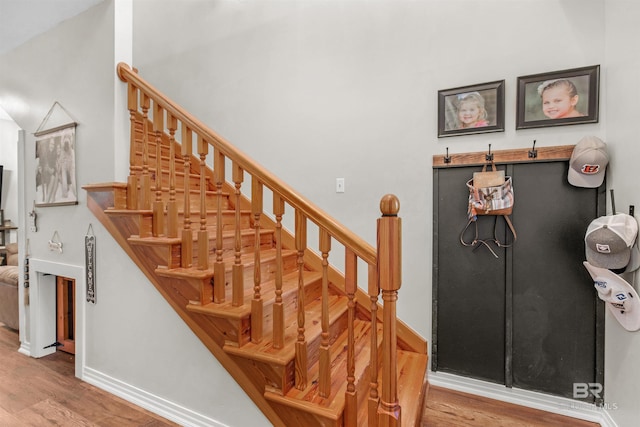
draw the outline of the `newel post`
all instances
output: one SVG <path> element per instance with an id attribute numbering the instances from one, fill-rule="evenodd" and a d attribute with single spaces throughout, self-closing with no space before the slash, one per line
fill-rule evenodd
<path id="1" fill-rule="evenodd" d="M 398 401 L 397 388 L 397 358 L 396 303 L 401 283 L 401 219 L 397 216 L 400 206 L 398 198 L 394 195 L 388 194 L 381 199 L 380 206 L 382 217 L 377 220 L 377 259 L 379 287 L 382 293 L 383 305 L 383 360 L 380 404 L 378 408 L 378 426 L 401 427 L 401 409 Z"/>

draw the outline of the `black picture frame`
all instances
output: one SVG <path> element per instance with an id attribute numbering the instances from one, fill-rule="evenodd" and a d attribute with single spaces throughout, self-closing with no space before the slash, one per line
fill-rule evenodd
<path id="1" fill-rule="evenodd" d="M 40 207 L 71 205 L 78 205 L 78 198 L 76 180 L 76 161 L 75 157 L 76 141 L 76 124 L 72 123 L 49 130 L 35 133 L 36 139 L 36 145 L 35 149 L 37 166 L 35 171 L 36 193 L 35 206 Z"/>
<path id="2" fill-rule="evenodd" d="M 517 110 L 516 129 L 523 129 L 577 124 L 596 123 L 599 119 L 599 83 L 600 65 L 584 67 L 517 77 Z M 568 94 L 571 103 L 575 103 L 572 109 L 567 110 L 560 104 L 567 105 L 562 94 L 554 100 L 550 98 L 543 102 L 543 93 L 552 94 L 549 90 L 562 91 L 575 91 L 577 99 Z M 545 113 L 545 104 L 549 108 Z"/>
<path id="3" fill-rule="evenodd" d="M 438 91 L 438 137 L 444 137 L 504 131 L 504 92 L 505 80 L 501 80 L 479 84 L 471 85 Z M 468 116 L 466 124 L 460 121 L 458 114 L 458 110 L 463 101 L 474 101 L 470 105 L 484 103 L 478 108 L 485 111 L 480 120 L 474 124 L 469 122 L 473 119 Z"/>

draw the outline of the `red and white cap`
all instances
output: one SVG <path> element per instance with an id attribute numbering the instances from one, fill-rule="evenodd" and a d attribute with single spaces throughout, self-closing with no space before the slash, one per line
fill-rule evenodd
<path id="1" fill-rule="evenodd" d="M 602 140 L 594 136 L 588 136 L 581 139 L 575 146 L 569 162 L 568 180 L 570 184 L 578 187 L 593 188 L 597 188 L 603 183 L 605 176 L 606 168 L 609 162 L 609 157 L 607 152 L 606 145 Z"/>

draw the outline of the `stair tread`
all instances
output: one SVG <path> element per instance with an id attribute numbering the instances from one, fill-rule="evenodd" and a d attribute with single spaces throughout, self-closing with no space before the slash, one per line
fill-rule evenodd
<path id="1" fill-rule="evenodd" d="M 251 313 L 251 301 L 253 298 L 253 288 L 247 287 L 244 294 L 244 304 L 241 306 L 234 306 L 229 295 L 223 303 L 211 303 L 203 305 L 194 303 L 187 306 L 188 311 L 220 317 L 233 318 L 237 319 L 248 317 Z M 298 274 L 297 270 L 283 275 L 283 283 L 282 287 L 283 293 L 283 297 L 289 292 L 297 290 Z M 265 305 L 272 303 L 275 299 L 275 280 L 271 280 L 261 284 L 261 288 L 263 299 Z M 305 284 L 308 285 L 322 278 L 321 273 L 312 271 L 304 271 L 303 275 Z"/>
<path id="2" fill-rule="evenodd" d="M 344 331 L 340 338 L 332 345 L 331 350 L 332 355 L 331 372 L 332 383 L 331 392 L 325 399 L 319 395 L 318 376 L 319 362 L 309 370 L 310 384 L 305 390 L 299 390 L 294 387 L 284 395 L 271 391 L 265 391 L 265 398 L 289 406 L 336 420 L 342 415 L 345 405 L 347 358 L 346 344 L 348 331 Z M 397 372 L 398 376 L 397 385 L 398 402 L 402 410 L 402 420 L 408 425 L 412 425 L 412 420 L 417 420 L 420 415 L 427 379 L 428 355 L 409 351 L 397 350 Z M 354 327 L 356 338 L 356 348 L 354 353 L 355 365 L 356 390 L 360 393 L 358 400 L 358 418 L 359 425 L 366 425 L 368 417 L 368 385 L 371 381 L 367 378 L 370 353 L 370 326 L 368 321 L 356 321 Z M 382 377 L 382 368 L 380 367 L 377 378 L 379 382 Z M 338 355 L 333 355 L 342 345 L 343 349 Z M 378 335 L 381 336 L 381 328 L 379 324 Z M 379 397 L 382 390 L 378 389 Z"/>
<path id="3" fill-rule="evenodd" d="M 428 355 L 409 351 L 398 350 L 397 364 L 398 380 L 398 398 L 399 404 L 402 409 L 402 417 L 406 420 L 416 420 L 420 417 L 422 408 L 421 408 L 426 390 L 428 369 Z M 381 372 L 378 377 L 381 378 Z"/>
<path id="4" fill-rule="evenodd" d="M 295 356 L 295 345 L 297 338 L 298 331 L 297 322 L 297 312 L 286 313 L 285 324 L 285 343 L 282 349 L 275 349 L 272 344 L 272 337 L 266 335 L 260 343 L 249 342 L 239 347 L 228 344 L 224 346 L 224 350 L 232 354 L 245 357 L 254 360 L 277 364 L 284 366 L 292 360 Z M 319 336 L 322 330 L 321 321 L 311 322 L 310 319 L 320 319 L 322 307 L 320 298 L 317 298 L 305 305 L 305 335 L 307 342 Z M 331 323 L 346 312 L 347 308 L 347 297 L 339 295 L 329 295 L 329 322 Z"/>
<path id="5" fill-rule="evenodd" d="M 396 354 L 397 380 L 397 395 L 398 403 L 401 408 L 401 414 L 403 425 L 419 425 L 419 419 L 421 415 L 424 400 L 428 385 L 427 379 L 428 371 L 428 355 L 426 354 L 403 350 L 397 350 Z M 362 424 L 367 424 L 368 420 L 367 403 L 358 405 L 358 419 Z M 378 371 L 378 379 L 382 379 L 382 364 Z"/>

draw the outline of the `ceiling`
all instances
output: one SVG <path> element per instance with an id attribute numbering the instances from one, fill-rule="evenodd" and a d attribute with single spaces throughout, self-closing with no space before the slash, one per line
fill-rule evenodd
<path id="1" fill-rule="evenodd" d="M 0 0 L 0 56 L 34 37 L 54 27 L 61 22 L 75 16 L 104 0 Z"/>
<path id="2" fill-rule="evenodd" d="M 55 27 L 61 22 L 79 14 L 104 0 L 0 0 L 0 55 L 10 51 L 34 37 Z M 0 107 L 0 119 L 11 120 L 10 116 Z"/>

